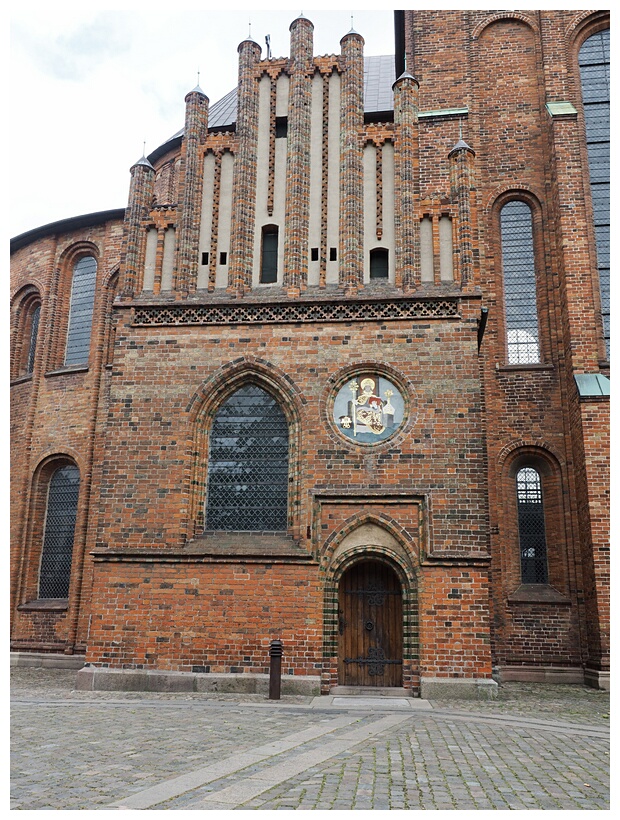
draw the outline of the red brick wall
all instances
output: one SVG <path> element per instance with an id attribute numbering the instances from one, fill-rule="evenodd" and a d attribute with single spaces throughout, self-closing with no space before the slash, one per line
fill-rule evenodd
<path id="1" fill-rule="evenodd" d="M 117 563 L 96 564 L 92 603 L 93 612 L 86 660 L 93 664 L 129 668 L 154 668 L 178 671 L 186 671 L 223 672 L 268 672 L 270 640 L 281 639 L 284 645 L 282 669 L 284 675 L 320 675 L 322 636 L 322 597 L 316 568 L 282 564 L 226 563 L 154 563 L 125 561 Z"/>

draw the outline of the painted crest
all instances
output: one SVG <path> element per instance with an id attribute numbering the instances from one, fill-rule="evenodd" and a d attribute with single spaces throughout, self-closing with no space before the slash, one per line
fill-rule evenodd
<path id="1" fill-rule="evenodd" d="M 402 423 L 404 412 L 404 401 L 398 389 L 388 380 L 375 374 L 364 373 L 350 380 L 341 387 L 336 396 L 334 403 L 334 422 L 341 433 L 351 440 L 361 444 L 376 443 L 390 437 Z"/>

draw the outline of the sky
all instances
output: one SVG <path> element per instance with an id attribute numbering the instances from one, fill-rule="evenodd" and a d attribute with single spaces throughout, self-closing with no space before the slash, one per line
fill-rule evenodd
<path id="1" fill-rule="evenodd" d="M 205 4 L 174 2 L 175 13 L 161 13 L 156 5 L 125 2 L 122 11 L 96 1 L 87 3 L 13 6 L 10 16 L 10 122 L 20 124 L 9 135 L 11 155 L 11 188 L 8 215 L 10 237 L 67 217 L 126 206 L 130 179 L 129 169 L 142 154 L 145 141 L 147 155 L 184 126 L 184 95 L 198 84 L 214 104 L 237 85 L 238 45 L 249 34 L 264 47 L 266 34 L 270 34 L 272 57 L 289 56 L 290 24 L 302 10 L 289 3 L 271 11 L 246 11 L 225 3 L 227 10 L 209 11 Z M 315 11 L 304 8 L 302 13 L 314 23 L 314 55 L 340 53 L 339 40 L 353 27 L 364 37 L 367 56 L 394 53 L 393 9 L 377 10 Z"/>

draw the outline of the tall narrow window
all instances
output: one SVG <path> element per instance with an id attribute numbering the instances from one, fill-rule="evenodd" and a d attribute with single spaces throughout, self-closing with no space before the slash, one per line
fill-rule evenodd
<path id="1" fill-rule="evenodd" d="M 387 249 L 381 248 L 376 248 L 370 251 L 370 279 L 387 279 L 389 274 L 389 253 Z"/>
<path id="2" fill-rule="evenodd" d="M 214 419 L 209 441 L 208 486 L 206 513 L 206 529 L 237 531 L 285 531 L 287 526 L 288 477 L 288 428 L 285 416 L 277 402 L 271 395 L 256 385 L 249 384 L 236 391 L 219 409 Z"/>
<path id="3" fill-rule="evenodd" d="M 63 599 L 68 598 L 71 566 L 79 488 L 79 469 L 72 465 L 66 465 L 58 469 L 52 474 L 48 488 L 47 506 L 39 580 L 39 598 Z"/>
<path id="4" fill-rule="evenodd" d="M 34 368 L 34 363 L 38 333 L 41 305 L 38 304 L 32 310 L 30 318 L 30 328 L 28 350 L 28 354 L 26 364 L 26 373 L 32 373 Z"/>
<path id="5" fill-rule="evenodd" d="M 262 246 L 261 265 L 260 282 L 265 284 L 277 282 L 278 242 L 278 227 L 274 225 L 269 225 L 262 228 Z"/>
<path id="6" fill-rule="evenodd" d="M 90 346 L 97 266 L 95 258 L 90 256 L 80 258 L 74 267 L 71 294 L 71 299 L 65 359 L 65 365 L 83 364 L 88 362 Z"/>
<path id="7" fill-rule="evenodd" d="M 545 533 L 545 522 L 540 474 L 532 467 L 524 467 L 518 471 L 516 478 L 519 538 L 521 561 L 521 571 L 522 583 L 529 584 L 545 584 L 548 580 L 546 540 Z"/>
<path id="8" fill-rule="evenodd" d="M 501 237 L 508 361 L 511 365 L 540 362 L 537 306 L 535 263 L 531 209 L 525 202 L 515 200 L 507 203 L 501 210 Z"/>
<path id="9" fill-rule="evenodd" d="M 610 318 L 610 52 L 609 30 L 604 30 L 593 35 L 584 42 L 579 53 L 579 60 L 586 131 L 586 138 L 592 198 L 601 298 L 601 305 L 605 342 L 609 356 Z"/>

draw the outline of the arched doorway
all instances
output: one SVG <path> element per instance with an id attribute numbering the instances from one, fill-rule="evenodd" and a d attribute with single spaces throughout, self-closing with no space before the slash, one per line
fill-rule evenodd
<path id="1" fill-rule="evenodd" d="M 396 573 L 385 563 L 375 560 L 363 560 L 356 563 L 345 571 L 339 584 L 338 629 L 338 679 L 341 686 L 402 687 L 403 633 L 402 622 L 402 588 Z"/>

